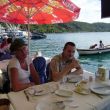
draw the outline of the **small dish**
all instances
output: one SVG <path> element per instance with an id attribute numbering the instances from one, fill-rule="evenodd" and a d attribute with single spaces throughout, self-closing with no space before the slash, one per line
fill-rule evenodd
<path id="1" fill-rule="evenodd" d="M 34 95 L 35 91 L 35 89 L 30 89 L 26 91 L 31 95 Z"/>
<path id="2" fill-rule="evenodd" d="M 46 103 L 43 102 L 41 103 L 40 103 L 36 106 L 36 110 L 52 110 L 52 106 L 48 106 L 51 104 L 44 102 Z"/>
<path id="3" fill-rule="evenodd" d="M 60 90 L 56 90 L 55 93 L 57 95 L 65 97 L 69 97 L 73 95 L 73 92 L 71 91 L 59 89 Z"/>
<path id="4" fill-rule="evenodd" d="M 36 95 L 34 96 L 44 95 L 48 93 L 48 91 L 43 89 L 35 90 L 37 89 L 29 89 L 28 92 L 30 95 Z"/>

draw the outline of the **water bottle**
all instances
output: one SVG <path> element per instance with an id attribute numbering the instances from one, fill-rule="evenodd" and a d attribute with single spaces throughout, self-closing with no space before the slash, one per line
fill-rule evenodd
<path id="1" fill-rule="evenodd" d="M 95 73 L 95 80 L 99 80 L 99 72 L 97 70 Z"/>

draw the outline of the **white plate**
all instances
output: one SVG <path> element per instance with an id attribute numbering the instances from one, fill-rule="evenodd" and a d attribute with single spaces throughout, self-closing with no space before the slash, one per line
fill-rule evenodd
<path id="1" fill-rule="evenodd" d="M 40 95 L 44 95 L 48 93 L 48 91 L 42 90 L 41 91 L 37 91 L 34 95 L 37 95 L 35 96 Z"/>
<path id="2" fill-rule="evenodd" d="M 36 110 L 64 110 L 64 104 L 62 103 L 63 104 L 59 103 L 45 102 L 41 102 L 36 106 Z"/>
<path id="3" fill-rule="evenodd" d="M 73 95 L 73 92 L 72 91 L 64 90 L 58 89 L 60 90 L 57 90 L 56 89 L 55 94 L 60 96 L 69 97 Z"/>
<path id="4" fill-rule="evenodd" d="M 52 107 L 49 106 L 49 103 L 47 103 L 41 102 L 43 103 L 39 103 L 36 107 L 36 110 L 52 110 Z"/>
<path id="5" fill-rule="evenodd" d="M 110 86 L 103 84 L 97 84 L 99 85 L 95 85 L 90 87 L 91 91 L 93 91 L 95 93 L 105 95 L 110 95 Z"/>
<path id="6" fill-rule="evenodd" d="M 44 95 L 48 93 L 49 91 L 42 89 L 37 90 L 35 89 L 29 89 L 28 92 L 29 94 L 37 96 Z"/>

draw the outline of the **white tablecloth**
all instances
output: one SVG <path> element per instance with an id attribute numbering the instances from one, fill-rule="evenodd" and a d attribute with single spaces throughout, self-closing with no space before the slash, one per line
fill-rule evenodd
<path id="1" fill-rule="evenodd" d="M 48 94 L 40 96 L 31 97 L 29 101 L 27 100 L 25 95 L 23 91 L 19 91 L 21 92 L 10 92 L 8 95 L 10 100 L 11 100 L 13 107 L 14 105 L 15 110 L 35 110 L 36 107 L 39 102 L 41 102 L 41 100 L 43 100 L 47 102 L 49 102 L 51 99 L 64 100 L 63 97 L 58 96 L 54 94 Z M 84 95 L 78 94 L 74 92 L 72 98 L 73 96 L 73 101 L 74 99 L 73 103 L 79 107 L 75 108 L 75 110 L 89 110 L 95 108 L 95 107 L 99 102 L 100 104 L 103 99 L 101 99 L 95 95 L 91 93 L 92 94 L 86 95 Z M 74 108 L 71 107 L 67 108 L 67 110 L 74 110 L 72 109 Z M 42 87 L 46 85 L 41 85 Z M 37 85 L 36 88 L 38 87 Z"/>
<path id="2" fill-rule="evenodd" d="M 48 93 L 44 95 L 38 96 L 32 96 L 28 94 L 29 98 L 29 102 L 27 99 L 25 93 L 24 95 L 24 91 L 19 91 L 21 92 L 12 92 L 8 93 L 8 96 L 15 110 L 36 110 L 36 106 L 42 101 L 42 103 L 45 102 L 58 101 L 66 100 L 66 98 L 64 97 L 60 97 L 62 96 L 55 95 L 55 93 Z M 64 109 L 67 110 L 95 110 L 97 106 L 98 109 L 98 105 L 102 103 L 103 102 L 105 102 L 106 98 L 104 98 L 102 99 L 95 95 L 96 94 L 91 93 L 88 95 L 82 95 L 75 92 L 74 91 L 74 86 L 76 86 L 72 83 L 68 83 L 63 86 L 69 90 L 72 90 L 73 91 L 73 93 L 73 96 L 71 97 L 73 100 L 73 105 L 77 105 L 77 107 L 76 108 L 68 106 Z M 58 85 L 60 83 L 56 82 L 50 82 L 50 83 L 39 85 L 34 86 L 33 88 L 36 88 L 34 89 L 39 90 L 41 88 L 45 89 L 46 90 L 52 88 L 50 89 L 55 89 Z M 85 79 L 89 78 L 89 76 L 93 76 L 94 78 L 94 74 L 90 73 L 89 75 L 87 71 L 85 71 L 84 74 Z"/>

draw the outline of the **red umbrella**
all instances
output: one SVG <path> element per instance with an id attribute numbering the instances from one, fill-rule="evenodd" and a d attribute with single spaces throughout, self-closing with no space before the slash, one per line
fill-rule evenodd
<path id="1" fill-rule="evenodd" d="M 28 24 L 28 37 L 29 35 L 29 30 L 30 32 L 29 25 L 30 24 L 50 24 L 59 23 L 63 23 L 67 22 L 72 21 L 78 18 L 80 10 L 76 5 L 69 0 L 0 0 L 0 22 L 4 22 L 18 24 Z M 30 44 L 29 41 L 28 39 L 28 44 Z"/>
<path id="2" fill-rule="evenodd" d="M 28 37 L 29 35 L 29 24 L 47 24 L 62 23 L 72 21 L 79 17 L 80 8 L 79 8 L 69 0 L 0 0 L 0 21 L 3 22 L 18 24 L 28 24 Z M 30 44 L 29 41 L 28 39 L 28 44 Z"/>
<path id="3" fill-rule="evenodd" d="M 29 34 L 30 30 L 29 28 L 29 24 L 50 24 L 59 23 L 63 23 L 67 22 L 72 21 L 78 18 L 80 10 L 80 8 L 79 8 L 69 0 L 0 0 L 0 22 L 4 22 L 18 24 L 28 24 L 28 47 L 30 47 L 29 38 Z"/>
<path id="4" fill-rule="evenodd" d="M 19 24 L 47 24 L 62 23 L 72 21 L 76 19 L 79 16 L 80 8 L 79 8 L 69 0 L 0 0 L 0 20 L 1 22 L 5 22 Z"/>

